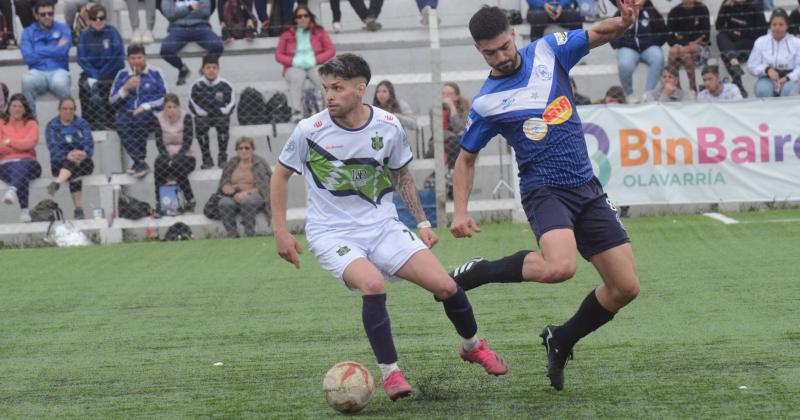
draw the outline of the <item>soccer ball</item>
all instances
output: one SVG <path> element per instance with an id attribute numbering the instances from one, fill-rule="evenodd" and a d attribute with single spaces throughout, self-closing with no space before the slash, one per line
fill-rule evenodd
<path id="1" fill-rule="evenodd" d="M 335 364 L 326 374 L 323 381 L 323 388 L 327 402 L 331 407 L 340 412 L 345 413 L 354 413 L 359 411 L 367 406 L 372 397 L 374 389 L 374 384 L 373 379 L 369 371 L 359 363 L 351 361 L 347 361 Z"/>

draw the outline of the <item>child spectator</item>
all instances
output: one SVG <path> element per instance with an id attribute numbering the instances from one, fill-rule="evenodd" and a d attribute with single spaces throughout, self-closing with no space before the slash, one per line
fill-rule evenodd
<path id="1" fill-rule="evenodd" d="M 94 145 L 90 126 L 87 121 L 76 115 L 76 104 L 72 98 L 65 98 L 60 101 L 58 109 L 59 115 L 53 118 L 48 124 L 46 130 L 46 139 L 50 157 L 52 175 L 57 179 L 49 184 L 47 191 L 53 197 L 63 183 L 68 182 L 74 206 L 74 219 L 83 219 L 85 215 L 82 204 L 82 182 L 79 178 L 92 173 L 94 168 L 92 159 L 94 151 Z"/>
<path id="2" fill-rule="evenodd" d="M 662 71 L 660 78 L 660 84 L 653 90 L 646 92 L 642 103 L 659 102 L 678 102 L 685 99 L 685 93 L 680 87 L 678 70 L 673 67 L 665 67 Z"/>
<path id="3" fill-rule="evenodd" d="M 598 104 L 627 104 L 626 95 L 624 89 L 620 86 L 616 85 L 608 88 L 604 97 L 596 102 Z"/>
<path id="4" fill-rule="evenodd" d="M 196 117 L 196 134 L 201 149 L 203 162 L 200 169 L 211 169 L 214 165 L 210 150 L 209 130 L 213 126 L 217 134 L 218 148 L 218 164 L 221 169 L 227 160 L 227 151 L 230 127 L 230 117 L 234 109 L 236 100 L 233 88 L 229 82 L 219 76 L 219 60 L 217 56 L 207 54 L 203 59 L 201 71 L 202 77 L 195 82 L 191 88 L 189 109 Z"/>

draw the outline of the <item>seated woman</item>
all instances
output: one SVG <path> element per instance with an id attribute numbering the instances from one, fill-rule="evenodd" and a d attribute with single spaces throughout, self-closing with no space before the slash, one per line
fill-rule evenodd
<path id="1" fill-rule="evenodd" d="M 164 214 L 161 204 L 160 187 L 173 180 L 183 192 L 186 202 L 182 210 L 186 212 L 193 212 L 196 204 L 188 176 L 195 168 L 196 160 L 191 153 L 191 148 L 194 132 L 194 124 L 191 115 L 182 109 L 177 95 L 170 93 L 164 96 L 164 110 L 156 115 L 158 123 L 155 132 L 156 144 L 159 154 L 155 159 L 154 170 L 154 176 L 157 213 Z"/>
<path id="2" fill-rule="evenodd" d="M 748 68 L 752 74 L 758 78 L 755 87 L 755 96 L 760 97 L 787 96 L 795 94 L 794 90 L 800 77 L 800 38 L 795 37 L 788 34 L 788 14 L 782 9 L 778 8 L 774 10 L 769 20 L 770 32 L 758 38 L 755 42 L 747 63 Z"/>
<path id="3" fill-rule="evenodd" d="M 94 152 L 94 145 L 90 125 L 87 121 L 80 117 L 75 115 L 76 109 L 75 101 L 71 98 L 65 98 L 60 101 L 58 109 L 58 115 L 49 122 L 46 128 L 46 139 L 50 157 L 52 175 L 58 179 L 52 181 L 46 190 L 53 197 L 63 183 L 69 182 L 69 188 L 74 205 L 74 219 L 83 219 L 85 215 L 82 204 L 82 182 L 79 177 L 91 174 L 94 168 L 92 159 Z"/>
<path id="4" fill-rule="evenodd" d="M 13 205 L 17 200 L 21 209 L 19 220 L 23 222 L 31 222 L 31 216 L 28 208 L 29 188 L 30 181 L 37 178 L 41 175 L 41 167 L 36 158 L 35 148 L 38 142 L 39 136 L 38 124 L 27 101 L 23 95 L 18 93 L 13 95 L 9 98 L 7 111 L 3 114 L 0 120 L 0 179 L 10 185 L 3 198 L 3 202 L 8 205 Z"/>
<path id="5" fill-rule="evenodd" d="M 393 84 L 387 80 L 383 80 L 377 85 L 373 99 L 372 105 L 394 114 L 399 120 L 406 131 L 417 130 L 417 121 L 410 106 L 406 101 L 397 98 Z"/>
<path id="6" fill-rule="evenodd" d="M 679 77 L 677 68 L 672 67 L 667 67 L 662 70 L 660 78 L 660 82 L 656 89 L 646 92 L 642 103 L 659 102 L 678 102 L 685 99 L 685 93 L 680 87 Z"/>
<path id="7" fill-rule="evenodd" d="M 321 80 L 317 72 L 318 67 L 332 58 L 336 53 L 333 44 L 324 28 L 316 23 L 315 17 L 307 6 L 301 4 L 294 10 L 294 18 L 295 24 L 281 34 L 275 55 L 276 61 L 284 66 L 283 74 L 289 85 L 288 103 L 292 110 L 292 122 L 298 122 L 303 116 L 303 108 L 302 103 L 303 87 L 306 77 L 314 84 L 316 89 L 322 89 Z"/>
<path id="8" fill-rule="evenodd" d="M 227 162 L 223 170 L 219 185 L 218 191 L 225 195 L 219 202 L 219 210 L 222 222 L 229 238 L 239 238 L 236 219 L 237 215 L 241 215 L 241 222 L 244 228 L 245 236 L 251 237 L 255 235 L 255 217 L 259 211 L 265 211 L 268 220 L 270 220 L 270 180 L 272 172 L 268 162 L 254 153 L 254 140 L 249 137 L 242 137 L 236 140 L 236 156 Z"/>
<path id="9" fill-rule="evenodd" d="M 446 150 L 447 164 L 449 169 L 453 169 L 457 157 L 461 149 L 459 143 L 467 122 L 470 105 L 470 101 L 461 95 L 460 88 L 455 82 L 445 82 L 442 88 L 442 98 L 444 129 L 444 141 Z"/>

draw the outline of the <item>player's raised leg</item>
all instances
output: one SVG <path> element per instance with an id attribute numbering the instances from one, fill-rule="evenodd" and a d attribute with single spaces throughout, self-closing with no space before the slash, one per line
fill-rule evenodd
<path id="1" fill-rule="evenodd" d="M 365 331 L 380 368 L 383 387 L 388 397 L 392 400 L 409 396 L 413 390 L 396 363 L 398 359 L 392 336 L 390 320 L 386 306 L 386 293 L 383 274 L 371 263 L 365 258 L 357 258 L 347 266 L 342 277 L 346 284 L 350 287 L 359 290 L 362 295 L 362 319 Z"/>
<path id="2" fill-rule="evenodd" d="M 456 285 L 436 258 L 429 250 L 423 249 L 413 254 L 408 260 L 394 275 L 412 282 L 433 293 L 437 299 L 442 301 L 445 312 L 455 328 L 461 339 L 460 357 L 466 361 L 481 364 L 488 374 L 501 375 L 506 373 L 508 369 L 505 360 L 489 348 L 485 339 L 477 340 L 477 325 L 472 308 L 464 291 Z"/>

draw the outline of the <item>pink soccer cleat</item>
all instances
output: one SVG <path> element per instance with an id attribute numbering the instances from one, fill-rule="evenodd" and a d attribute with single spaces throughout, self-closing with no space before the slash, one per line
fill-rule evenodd
<path id="1" fill-rule="evenodd" d="M 487 373 L 498 376 L 507 373 L 508 367 L 504 359 L 489 348 L 485 339 L 481 339 L 476 347 L 469 351 L 466 351 L 462 348 L 460 352 L 460 356 L 462 359 L 471 363 L 477 363 L 481 365 Z"/>
<path id="2" fill-rule="evenodd" d="M 383 386 L 386 393 L 390 400 L 394 401 L 400 398 L 406 397 L 411 395 L 412 389 L 403 374 L 401 370 L 396 370 L 383 381 Z"/>

